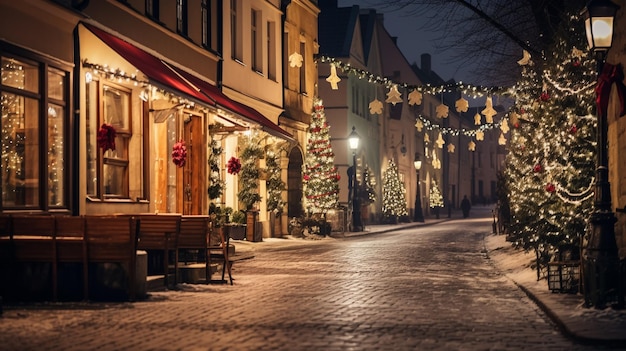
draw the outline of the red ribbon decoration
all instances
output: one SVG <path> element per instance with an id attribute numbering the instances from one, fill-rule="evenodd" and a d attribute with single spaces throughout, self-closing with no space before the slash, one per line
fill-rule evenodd
<path id="1" fill-rule="evenodd" d="M 595 89 L 596 95 L 596 104 L 599 116 L 606 114 L 608 107 L 608 103 L 612 85 L 614 82 L 617 86 L 617 90 L 621 108 L 619 116 L 623 116 L 626 112 L 624 99 L 626 94 L 626 88 L 623 82 L 624 76 L 621 64 L 614 65 L 605 62 L 601 73 L 598 78 L 598 81 Z"/>

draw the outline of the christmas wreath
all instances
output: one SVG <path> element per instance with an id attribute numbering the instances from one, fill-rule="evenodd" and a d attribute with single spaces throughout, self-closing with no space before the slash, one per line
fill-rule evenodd
<path id="1" fill-rule="evenodd" d="M 231 157 L 228 162 L 227 165 L 227 170 L 229 174 L 237 175 L 240 172 L 241 168 L 241 163 L 239 159 L 235 157 Z"/>
<path id="2" fill-rule="evenodd" d="M 187 156 L 187 152 L 185 143 L 182 139 L 173 145 L 171 156 L 172 156 L 172 160 L 175 165 L 179 167 L 183 167 L 185 165 Z"/>
<path id="3" fill-rule="evenodd" d="M 97 133 L 97 143 L 98 147 L 102 149 L 104 153 L 108 150 L 115 150 L 116 148 L 115 144 L 116 132 L 115 128 L 111 125 L 104 123 L 100 128 Z"/>

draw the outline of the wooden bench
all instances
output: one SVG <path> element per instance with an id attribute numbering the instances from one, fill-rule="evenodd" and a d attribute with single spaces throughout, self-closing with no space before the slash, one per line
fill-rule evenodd
<path id="1" fill-rule="evenodd" d="M 162 251 L 163 255 L 163 264 L 164 283 L 167 288 L 170 282 L 169 271 L 169 253 L 174 251 L 174 267 L 173 272 L 174 276 L 173 285 L 177 283 L 178 258 L 177 245 L 180 228 L 181 214 L 140 214 L 132 216 L 136 217 L 138 229 L 137 235 L 138 243 L 137 248 L 140 250 L 147 250 Z M 149 258 L 150 260 L 150 252 L 148 252 Z"/>
<path id="2" fill-rule="evenodd" d="M 57 216 L 55 219 L 55 243 L 57 263 L 57 270 L 60 264 L 65 263 L 79 263 L 82 267 L 82 292 L 83 300 L 87 300 L 89 295 L 88 288 L 89 279 L 88 266 L 87 243 L 85 239 L 85 218 L 81 216 Z M 58 272 L 56 275 L 58 280 L 59 275 Z"/>
<path id="3" fill-rule="evenodd" d="M 137 226 L 136 219 L 131 216 L 104 216 L 88 215 L 84 217 L 85 219 L 85 235 L 87 255 L 89 263 L 119 263 L 126 266 L 127 270 L 126 289 L 129 301 L 134 301 L 136 296 L 135 272 L 136 268 L 137 234 Z"/>

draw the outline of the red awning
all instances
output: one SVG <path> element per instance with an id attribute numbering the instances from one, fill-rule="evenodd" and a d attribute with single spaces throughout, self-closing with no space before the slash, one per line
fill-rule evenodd
<path id="1" fill-rule="evenodd" d="M 224 93 L 215 86 L 195 76 L 176 67 L 172 68 L 191 84 L 196 86 L 218 105 L 239 115 L 252 123 L 260 125 L 264 131 L 272 135 L 293 141 L 293 136 L 268 119 L 258 111 L 234 100 L 225 95 Z"/>
<path id="2" fill-rule="evenodd" d="M 167 64 L 160 59 L 149 53 L 118 37 L 87 23 L 82 23 L 101 40 L 126 60 L 146 75 L 151 82 L 173 89 L 194 99 L 212 106 L 218 105 L 237 114 L 252 123 L 260 125 L 265 132 L 291 141 L 295 140 L 291 135 L 254 109 L 231 99 L 224 94 L 214 85 L 192 75 L 177 67 Z"/>
<path id="3" fill-rule="evenodd" d="M 84 23 L 85 27 L 92 32 L 101 40 L 126 60 L 146 75 L 150 81 L 175 90 L 204 103 L 215 106 L 215 102 L 188 83 L 169 68 L 162 60 L 127 42 L 94 26 Z"/>

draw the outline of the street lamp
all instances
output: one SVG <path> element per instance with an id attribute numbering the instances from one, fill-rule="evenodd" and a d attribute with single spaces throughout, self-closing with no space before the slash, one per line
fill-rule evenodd
<path id="1" fill-rule="evenodd" d="M 603 309 L 608 302 L 616 300 L 618 304 L 623 305 L 623 295 L 620 291 L 619 274 L 619 257 L 614 228 L 617 219 L 612 211 L 610 185 L 608 176 L 607 137 L 607 116 L 606 109 L 600 109 L 598 114 L 597 129 L 597 161 L 594 202 L 594 210 L 590 217 L 591 230 L 587 245 L 583 253 L 583 269 L 585 305 Z M 619 6 L 608 0 L 591 0 L 581 14 L 585 21 L 586 33 L 590 49 L 594 51 L 596 58 L 598 76 L 602 72 L 607 52 L 612 44 L 614 18 Z"/>
<path id="2" fill-rule="evenodd" d="M 360 210 L 360 206 L 358 198 L 357 168 L 356 157 L 356 152 L 358 148 L 359 144 L 360 138 L 356 131 L 355 127 L 353 125 L 352 131 L 348 138 L 349 142 L 349 146 L 353 153 L 353 165 L 354 169 L 353 176 L 353 186 L 352 213 L 352 231 L 359 231 L 362 227 Z"/>
<path id="3" fill-rule="evenodd" d="M 416 170 L 417 183 L 416 192 L 415 204 L 414 217 L 414 222 L 424 222 L 424 218 L 422 210 L 421 201 L 420 177 L 419 172 L 422 166 L 422 161 L 420 160 L 419 153 L 415 153 L 414 166 Z"/>

